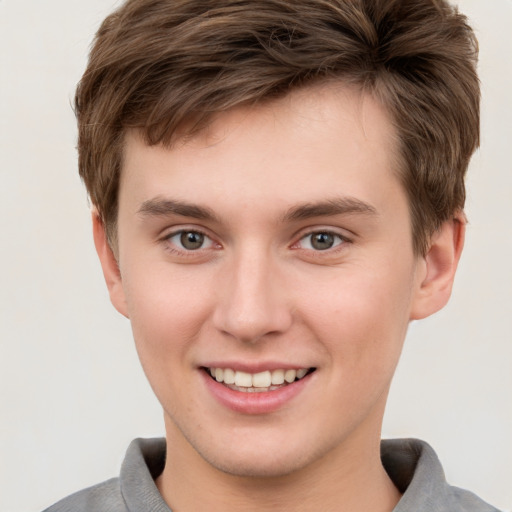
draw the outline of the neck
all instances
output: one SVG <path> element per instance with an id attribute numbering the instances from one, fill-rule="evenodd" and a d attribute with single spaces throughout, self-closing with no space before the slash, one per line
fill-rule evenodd
<path id="1" fill-rule="evenodd" d="M 185 512 L 207 509 L 211 512 L 223 512 L 230 509 L 245 512 L 253 511 L 270 512 L 285 510 L 293 510 L 297 512 L 327 511 L 346 512 L 391 512 L 400 498 L 400 494 L 383 468 L 380 458 L 380 439 L 378 434 L 370 443 L 361 444 L 359 439 L 351 439 L 314 463 L 290 474 L 275 477 L 247 477 L 228 474 L 219 470 L 207 462 L 183 439 L 178 439 L 181 435 L 167 425 L 167 461 L 164 471 L 156 483 L 165 501 L 174 511 Z"/>

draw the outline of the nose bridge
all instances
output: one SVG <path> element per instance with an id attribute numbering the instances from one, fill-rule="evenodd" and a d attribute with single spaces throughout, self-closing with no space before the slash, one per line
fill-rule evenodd
<path id="1" fill-rule="evenodd" d="M 283 276 L 275 256 L 271 251 L 256 244 L 249 244 L 234 253 L 224 275 L 224 281 L 215 313 L 215 322 L 217 328 L 241 341 L 254 342 L 269 334 L 275 334 L 286 331 L 291 321 L 291 313 L 288 306 L 288 300 L 283 290 Z"/>

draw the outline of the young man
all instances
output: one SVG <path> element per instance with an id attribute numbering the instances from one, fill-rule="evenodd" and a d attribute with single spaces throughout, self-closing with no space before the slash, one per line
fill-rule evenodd
<path id="1" fill-rule="evenodd" d="M 88 66 L 76 93 L 80 170 L 93 204 L 94 239 L 113 305 L 130 320 L 142 365 L 164 411 L 166 440 L 135 440 L 129 448 L 119 477 L 80 492 L 51 507 L 49 511 L 276 511 L 496 511 L 471 493 L 448 486 L 433 450 L 420 440 L 379 441 L 387 394 L 410 320 L 427 317 L 447 304 L 464 239 L 464 176 L 471 155 L 478 143 L 479 89 L 475 71 L 477 44 L 464 18 L 442 0 L 301 0 L 129 0 L 105 20 L 97 35 Z"/>

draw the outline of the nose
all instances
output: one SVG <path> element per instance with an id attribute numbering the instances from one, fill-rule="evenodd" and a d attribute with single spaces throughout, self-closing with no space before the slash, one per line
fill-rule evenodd
<path id="1" fill-rule="evenodd" d="M 222 281 L 219 285 L 218 298 L 213 317 L 215 327 L 223 333 L 243 342 L 250 343 L 256 342 L 264 338 L 284 333 L 290 326 L 292 322 L 292 313 L 290 292 L 286 288 L 283 272 L 279 268 L 279 264 L 273 260 L 271 255 L 252 250 L 231 259 L 222 276 Z"/>

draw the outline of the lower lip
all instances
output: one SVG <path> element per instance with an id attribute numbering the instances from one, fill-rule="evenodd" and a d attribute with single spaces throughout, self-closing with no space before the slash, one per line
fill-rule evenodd
<path id="1" fill-rule="evenodd" d="M 204 370 L 200 370 L 208 389 L 217 400 L 224 406 L 236 412 L 255 415 L 260 414 L 267 414 L 277 411 L 303 391 L 311 379 L 313 373 L 308 375 L 301 379 L 276 390 L 263 392 L 244 392 L 233 390 L 211 378 Z"/>

